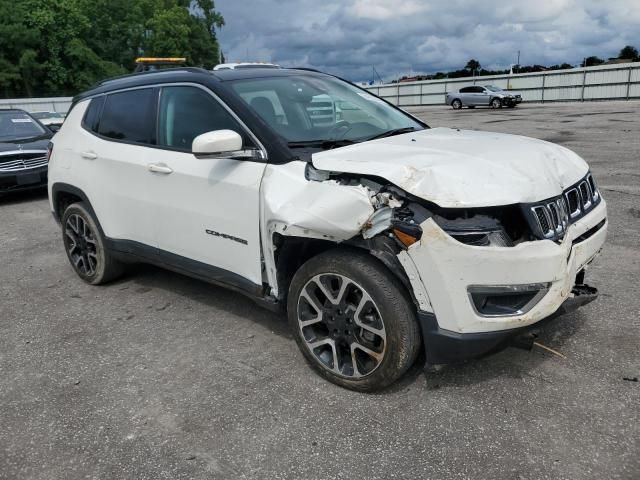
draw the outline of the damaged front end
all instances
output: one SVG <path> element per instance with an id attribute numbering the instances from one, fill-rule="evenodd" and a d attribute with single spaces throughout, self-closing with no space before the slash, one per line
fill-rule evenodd
<path id="1" fill-rule="evenodd" d="M 310 163 L 304 165 L 305 185 L 286 201 L 274 202 L 281 193 L 271 188 L 266 191 L 268 221 L 265 227 L 265 244 L 272 246 L 265 259 L 270 284 L 276 296 L 284 295 L 282 276 L 282 245 L 294 237 L 307 237 L 366 249 L 388 267 L 403 283 L 415 302 L 426 348 L 428 363 L 448 363 L 480 355 L 507 343 L 507 339 L 545 318 L 595 298 L 596 293 L 583 283 L 584 270 L 601 248 L 606 234 L 606 206 L 600 196 L 594 197 L 595 186 L 591 183 L 589 210 L 572 219 L 564 194 L 536 204 L 526 203 L 493 207 L 463 208 L 443 208 L 423 198 L 417 197 L 379 177 L 319 170 Z"/>
<path id="2" fill-rule="evenodd" d="M 368 192 L 373 210 L 356 235 L 344 242 L 366 248 L 390 268 L 406 285 L 416 303 L 430 363 L 447 363 L 481 354 L 508 343 L 507 339 L 545 318 L 560 314 L 595 299 L 597 291 L 584 284 L 584 270 L 599 251 L 606 237 L 606 208 L 589 175 L 586 180 L 589 190 L 580 215 L 572 218 L 565 194 L 540 202 L 476 208 L 444 208 L 410 194 L 380 178 L 318 170 L 308 163 L 305 176 L 313 182 L 330 183 L 347 187 L 365 188 Z"/>

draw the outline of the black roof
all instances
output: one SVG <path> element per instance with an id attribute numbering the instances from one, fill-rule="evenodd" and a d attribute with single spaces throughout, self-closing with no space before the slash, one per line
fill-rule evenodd
<path id="1" fill-rule="evenodd" d="M 116 90 L 159 83 L 182 82 L 193 82 L 209 84 L 242 79 L 277 77 L 303 74 L 310 75 L 324 74 L 315 70 L 302 68 L 298 69 L 283 69 L 247 68 L 212 71 L 200 68 L 190 67 L 181 67 L 129 74 L 104 80 L 91 89 L 78 95 L 74 99 L 74 103 L 84 98 Z"/>
<path id="2" fill-rule="evenodd" d="M 244 67 L 240 69 L 227 69 L 214 71 L 210 72 L 218 79 L 222 81 L 257 78 L 278 77 L 312 73 L 316 73 L 325 74 L 316 70 L 304 68 L 294 68 L 290 69 L 286 68 L 275 68 L 271 69 L 261 68 L 254 68 Z"/>

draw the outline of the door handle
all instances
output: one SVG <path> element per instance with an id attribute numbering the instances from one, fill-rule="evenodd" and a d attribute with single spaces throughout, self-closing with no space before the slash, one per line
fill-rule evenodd
<path id="1" fill-rule="evenodd" d="M 88 159 L 89 160 L 93 160 L 97 159 L 98 155 L 95 153 L 91 151 L 86 151 L 81 153 L 82 158 Z"/>
<path id="2" fill-rule="evenodd" d="M 157 173 L 168 174 L 172 173 L 173 171 L 171 168 L 166 165 L 162 164 L 147 164 L 147 169 L 151 172 Z"/>

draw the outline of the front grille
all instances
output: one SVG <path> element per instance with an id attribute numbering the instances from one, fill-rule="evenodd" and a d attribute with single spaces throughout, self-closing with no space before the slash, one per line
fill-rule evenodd
<path id="1" fill-rule="evenodd" d="M 592 210 L 600 202 L 600 196 L 592 176 L 588 174 L 585 178 L 563 192 L 561 196 L 528 206 L 527 210 L 532 213 L 527 215 L 530 220 L 534 234 L 537 238 L 561 241 L 569 225 Z"/>
<path id="2" fill-rule="evenodd" d="M 48 163 L 46 151 L 11 151 L 13 152 L 0 153 L 0 172 L 12 172 L 26 170 L 44 166 Z"/>
<path id="3" fill-rule="evenodd" d="M 565 200 L 562 196 L 557 199 L 531 208 L 537 221 L 537 226 L 543 238 L 561 238 L 563 237 L 569 222 Z"/>
<path id="4" fill-rule="evenodd" d="M 551 223 L 547 209 L 543 206 L 539 206 L 532 208 L 535 214 L 539 225 L 542 232 L 545 237 L 551 234 L 553 231 L 551 227 Z"/>
<path id="5" fill-rule="evenodd" d="M 580 196 L 577 189 L 573 188 L 566 192 L 565 196 L 568 202 L 569 212 L 572 219 L 580 213 L 580 208 L 581 204 L 580 200 Z"/>

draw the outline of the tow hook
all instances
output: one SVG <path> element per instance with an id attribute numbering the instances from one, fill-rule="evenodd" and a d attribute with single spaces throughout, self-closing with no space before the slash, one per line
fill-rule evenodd
<path id="1" fill-rule="evenodd" d="M 537 338 L 536 334 L 532 332 L 526 332 L 526 333 L 514 336 L 511 341 L 510 345 L 516 348 L 527 350 L 531 350 Z"/>

